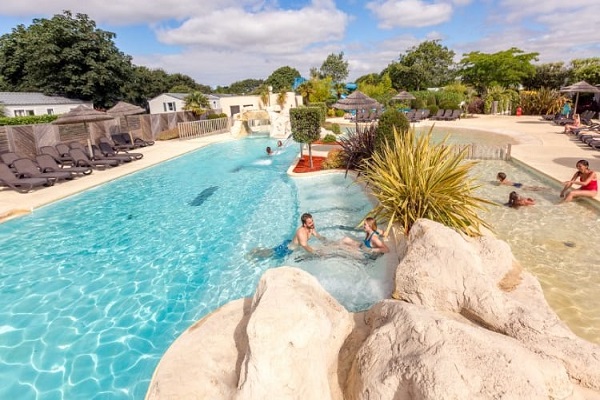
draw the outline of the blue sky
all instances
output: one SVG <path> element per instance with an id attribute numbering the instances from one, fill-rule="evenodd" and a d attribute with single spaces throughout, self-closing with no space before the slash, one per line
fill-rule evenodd
<path id="1" fill-rule="evenodd" d="M 319 67 L 328 54 L 343 52 L 350 65 L 349 81 L 371 72 L 379 72 L 407 50 L 425 40 L 440 39 L 442 44 L 455 51 L 457 62 L 464 53 L 476 50 L 489 53 L 516 47 L 528 52 L 539 52 L 539 62 L 569 61 L 573 59 L 600 56 L 600 36 L 597 32 L 600 5 L 597 0 L 433 0 L 345 0 L 280 1 L 272 0 L 164 0 L 160 1 L 136 0 L 121 0 L 117 2 L 102 0 L 52 0 L 20 0 L 3 3 L 0 9 L 0 34 L 8 33 L 18 24 L 29 25 L 34 18 L 50 18 L 64 10 L 87 14 L 102 29 L 116 33 L 116 43 L 120 50 L 133 57 L 134 64 L 187 74 L 200 83 L 215 87 L 248 78 L 264 79 L 281 66 L 292 66 L 306 77 L 311 67 Z"/>

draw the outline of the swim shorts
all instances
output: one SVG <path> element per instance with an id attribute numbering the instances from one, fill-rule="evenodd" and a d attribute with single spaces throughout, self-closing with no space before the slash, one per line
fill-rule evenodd
<path id="1" fill-rule="evenodd" d="M 287 246 L 293 241 L 289 240 L 285 240 L 284 242 L 277 246 L 273 248 L 273 257 L 277 259 L 282 259 L 286 257 L 294 252 Z"/>

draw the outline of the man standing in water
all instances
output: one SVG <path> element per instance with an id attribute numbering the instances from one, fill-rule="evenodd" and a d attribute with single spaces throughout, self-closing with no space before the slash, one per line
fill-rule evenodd
<path id="1" fill-rule="evenodd" d="M 325 239 L 320 235 L 318 234 L 315 228 L 313 219 L 311 214 L 305 212 L 301 217 L 301 221 L 302 225 L 297 229 L 295 236 L 292 242 L 294 245 L 298 245 L 304 248 L 307 252 L 311 253 L 315 253 L 315 249 L 312 248 L 308 243 L 311 236 L 313 236 L 321 240 Z"/>

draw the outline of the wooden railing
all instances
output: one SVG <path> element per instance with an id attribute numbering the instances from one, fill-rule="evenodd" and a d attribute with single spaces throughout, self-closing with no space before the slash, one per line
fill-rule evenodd
<path id="1" fill-rule="evenodd" d="M 186 122 L 181 122 L 177 124 L 180 139 L 189 139 L 196 138 L 212 134 L 228 132 L 230 129 L 229 118 L 224 117 L 224 118 Z"/>
<path id="2" fill-rule="evenodd" d="M 473 143 L 471 144 L 454 145 L 454 149 L 457 151 L 461 151 L 466 148 L 466 155 L 465 159 L 482 160 L 504 160 L 506 161 L 511 159 L 511 144 L 501 145 L 486 145 Z"/>

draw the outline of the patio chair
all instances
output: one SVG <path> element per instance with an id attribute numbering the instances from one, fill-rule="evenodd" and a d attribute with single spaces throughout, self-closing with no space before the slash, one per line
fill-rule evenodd
<path id="1" fill-rule="evenodd" d="M 13 165 L 14 161 L 22 157 L 17 154 L 13 152 L 7 152 L 0 154 L 0 158 L 4 164 L 5 164 L 11 168 L 13 168 Z"/>
<path id="2" fill-rule="evenodd" d="M 459 119 L 461 119 L 460 118 L 462 111 L 459 109 L 454 109 L 456 110 L 451 110 L 451 111 L 450 115 L 442 117 L 443 120 L 449 121 L 453 121 Z"/>
<path id="3" fill-rule="evenodd" d="M 92 145 L 93 156 L 93 160 L 113 160 L 118 161 L 119 165 L 120 164 L 133 161 L 131 157 L 124 155 L 105 156 L 96 145 Z"/>
<path id="4" fill-rule="evenodd" d="M 53 186 L 54 181 L 50 180 L 46 178 L 18 178 L 5 163 L 0 163 L 0 186 L 7 187 L 20 193 L 26 193 L 32 190 L 33 188 L 41 186 Z"/>
<path id="5" fill-rule="evenodd" d="M 24 178 L 46 178 L 56 180 L 71 180 L 75 177 L 72 173 L 64 171 L 48 172 L 42 172 L 38 165 L 32 160 L 28 158 L 21 158 L 14 161 L 13 164 L 14 167 L 18 176 Z"/>
<path id="6" fill-rule="evenodd" d="M 104 141 L 100 141 L 98 145 L 99 150 L 101 151 L 104 156 L 108 156 L 109 157 L 119 155 L 126 155 L 135 160 L 138 160 L 144 157 L 142 153 L 131 153 L 126 151 L 122 151 L 122 153 L 119 153 L 113 149 L 113 147 L 108 143 Z"/>
<path id="7" fill-rule="evenodd" d="M 85 152 L 79 149 L 70 149 L 69 153 L 73 159 L 76 166 L 85 166 L 90 167 L 96 169 L 104 169 L 110 167 L 118 166 L 119 162 L 115 160 L 93 160 L 88 157 Z"/>
<path id="8" fill-rule="evenodd" d="M 48 154 L 42 154 L 35 157 L 38 165 L 42 172 L 57 172 L 61 171 L 68 172 L 74 175 L 79 174 L 84 175 L 88 175 L 92 173 L 92 167 L 66 167 L 62 166 L 56 162 L 54 158 Z"/>
<path id="9" fill-rule="evenodd" d="M 43 146 L 39 148 L 40 154 L 47 155 L 51 156 L 57 164 L 62 166 L 69 165 L 73 165 L 73 161 L 68 154 L 60 154 L 56 147 L 52 146 Z M 68 152 L 68 146 L 67 149 Z"/>
<path id="10" fill-rule="evenodd" d="M 106 137 L 102 137 L 98 140 L 100 144 L 104 143 L 111 147 L 115 152 L 124 151 L 130 150 L 134 148 L 132 145 L 125 144 L 124 140 L 122 140 L 122 144 L 119 144 L 113 140 L 110 139 Z M 115 136 L 114 134 L 110 137 Z"/>

